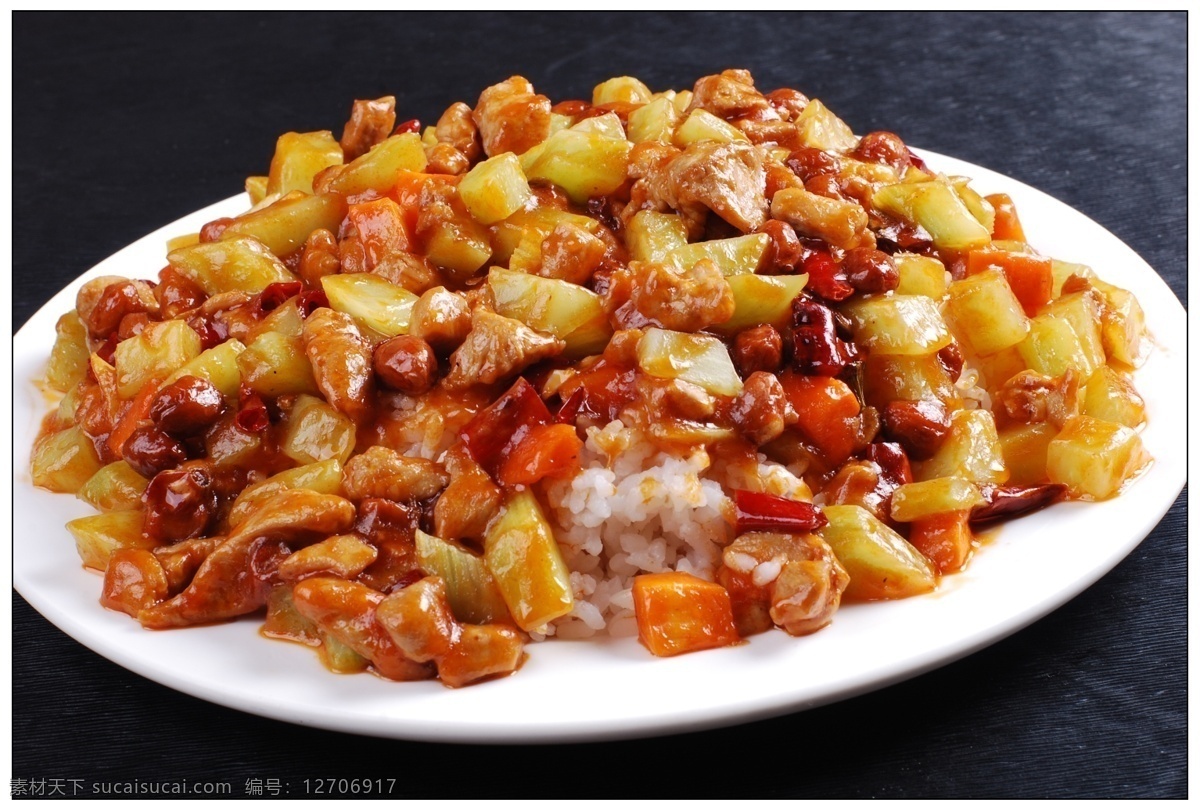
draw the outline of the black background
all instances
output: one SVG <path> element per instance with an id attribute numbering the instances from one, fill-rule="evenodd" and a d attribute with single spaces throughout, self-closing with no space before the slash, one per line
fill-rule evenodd
<path id="1" fill-rule="evenodd" d="M 1040 188 L 1099 221 L 1147 259 L 1186 302 L 1186 15 L 672 14 L 458 14 L 362 15 L 15 15 L 13 21 L 13 290 L 15 327 L 77 274 L 151 230 L 240 190 L 245 175 L 265 174 L 276 136 L 285 130 L 342 129 L 352 99 L 396 94 L 400 117 L 432 122 L 451 101 L 474 101 L 484 86 L 519 72 L 554 100 L 589 96 L 593 85 L 613 75 L 634 74 L 656 89 L 689 87 L 697 77 L 732 66 L 749 67 L 764 90 L 788 85 L 823 100 L 858 132 L 892 129 L 908 142 L 986 166 Z M 130 674 L 67 638 L 13 594 L 13 777 L 23 779 L 224 780 L 240 795 L 248 778 L 283 780 L 300 796 L 304 777 L 396 777 L 395 797 L 522 796 L 1186 796 L 1186 492 L 1155 532 L 1102 582 L 1034 626 L 960 662 L 888 689 L 834 705 L 740 727 L 639 741 L 532 748 L 440 745 L 381 740 L 297 727 L 213 706 Z"/>

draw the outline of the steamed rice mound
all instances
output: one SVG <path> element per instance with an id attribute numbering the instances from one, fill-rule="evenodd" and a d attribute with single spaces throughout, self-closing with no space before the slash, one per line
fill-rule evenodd
<path id="1" fill-rule="evenodd" d="M 734 539 L 733 506 L 722 485 L 811 500 L 811 494 L 803 481 L 781 466 L 759 457 L 754 465 L 726 465 L 718 471 L 703 446 L 679 457 L 660 450 L 637 431 L 615 420 L 603 428 L 589 428 L 578 475 L 552 483 L 547 491 L 557 529 L 556 535 L 568 568 L 576 602 L 573 611 L 550 625 L 546 634 L 566 638 L 584 638 L 607 632 L 615 637 L 637 634 L 631 590 L 635 575 L 680 570 L 711 581 L 721 560 L 722 549 Z"/>

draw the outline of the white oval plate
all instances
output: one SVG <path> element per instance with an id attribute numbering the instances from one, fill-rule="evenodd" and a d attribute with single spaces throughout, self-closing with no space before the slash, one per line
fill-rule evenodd
<path id="1" fill-rule="evenodd" d="M 1156 463 L 1118 498 L 1102 503 L 1066 503 L 1008 525 L 974 559 L 966 572 L 946 579 L 936 593 L 903 601 L 843 606 L 830 628 L 799 640 L 777 631 L 755 637 L 747 644 L 669 659 L 654 659 L 633 639 L 533 644 L 525 667 L 512 677 L 453 691 L 433 682 L 394 684 L 368 674 L 337 676 L 326 671 L 310 649 L 258 636 L 259 619 L 159 633 L 98 605 L 101 577 L 82 568 L 64 522 L 92 511 L 78 499 L 34 489 L 28 469 L 30 444 L 47 404 L 34 382 L 43 372 L 59 315 L 72 307 L 80 283 L 103 273 L 148 278 L 161 266 L 167 237 L 195 231 L 213 218 L 237 214 L 246 206 L 241 196 L 218 203 L 150 234 L 96 266 L 44 306 L 14 338 L 14 586 L 41 614 L 85 646 L 140 675 L 199 698 L 266 717 L 341 731 L 407 739 L 483 743 L 601 740 L 695 730 L 783 714 L 863 693 L 940 666 L 1001 639 L 1062 605 L 1109 571 L 1155 527 L 1187 480 L 1181 443 L 1186 431 L 1186 315 L 1178 300 L 1150 266 L 1103 227 L 1043 193 L 986 169 L 923 151 L 937 171 L 972 177 L 980 193 L 1008 192 L 1015 200 L 1030 242 L 1046 255 L 1091 265 L 1102 279 L 1134 291 L 1146 312 L 1156 348 L 1135 380 L 1146 401 L 1149 421 L 1142 438 Z"/>

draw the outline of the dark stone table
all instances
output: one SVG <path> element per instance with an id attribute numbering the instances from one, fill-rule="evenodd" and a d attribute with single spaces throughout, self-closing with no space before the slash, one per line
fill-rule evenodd
<path id="1" fill-rule="evenodd" d="M 1100 222 L 1146 258 L 1186 302 L 1186 17 L 1182 14 L 1080 15 L 427 14 L 398 16 L 98 15 L 19 14 L 13 20 L 13 314 L 17 328 L 55 291 L 110 253 L 185 213 L 238 192 L 246 175 L 264 173 L 278 132 L 342 127 L 351 99 L 396 94 L 401 116 L 431 121 L 452 100 L 474 101 L 483 86 L 518 72 L 554 99 L 588 96 L 593 85 L 611 75 L 636 74 L 655 89 L 688 87 L 698 76 L 736 65 L 752 69 L 760 87 L 793 86 L 822 99 L 859 132 L 889 128 L 916 145 L 976 162 L 1040 188 Z M 455 746 L 380 740 L 292 726 L 204 703 L 126 672 L 63 635 L 13 593 L 13 777 L 24 790 L 32 779 L 87 794 L 93 781 L 224 780 L 236 796 L 275 779 L 301 796 L 305 777 L 397 778 L 391 796 L 932 797 L 1187 796 L 1187 540 L 1185 492 L 1159 527 L 1113 572 L 1057 612 L 998 644 L 927 675 L 839 704 L 738 727 L 649 740 L 543 748 Z"/>

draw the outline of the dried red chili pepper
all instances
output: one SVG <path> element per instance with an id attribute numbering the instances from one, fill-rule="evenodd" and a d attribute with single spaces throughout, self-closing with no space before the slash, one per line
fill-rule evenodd
<path id="1" fill-rule="evenodd" d="M 892 442 L 876 442 L 867 446 L 865 453 L 866 459 L 875 463 L 880 467 L 883 476 L 891 486 L 892 489 L 913 482 L 913 476 L 910 463 L 906 453 L 900 444 Z"/>
<path id="2" fill-rule="evenodd" d="M 797 501 L 766 493 L 734 490 L 736 517 L 736 530 L 738 534 L 753 531 L 777 531 L 791 533 L 810 533 L 826 525 L 828 520 L 818 507 L 810 503 Z"/>
<path id="3" fill-rule="evenodd" d="M 199 241 L 202 243 L 208 243 L 218 241 L 224 233 L 225 229 L 235 221 L 234 218 L 224 217 L 212 221 L 202 226 L 199 235 Z"/>
<path id="4" fill-rule="evenodd" d="M 1064 484 L 1049 484 L 1029 487 L 985 485 L 979 487 L 986 503 L 972 509 L 969 518 L 971 523 L 977 524 L 1012 518 L 1034 512 L 1058 502 L 1065 496 L 1067 489 Z"/>
<path id="5" fill-rule="evenodd" d="M 105 341 L 95 352 L 102 360 L 111 365 L 115 363 L 115 349 L 120 339 L 118 333 L 114 332 L 109 335 Z"/>
<path id="6" fill-rule="evenodd" d="M 393 133 L 395 135 L 410 133 L 419 133 L 421 129 L 420 120 L 415 118 L 413 119 L 409 119 L 397 125 Z"/>
<path id="7" fill-rule="evenodd" d="M 911 150 L 911 148 L 905 147 L 907 152 L 908 158 L 911 165 L 924 172 L 929 172 L 928 167 L 924 160 Z"/>
<path id="8" fill-rule="evenodd" d="M 302 318 L 306 318 L 314 312 L 317 308 L 330 306 L 328 299 L 324 291 L 320 289 L 307 289 L 300 293 L 297 299 L 297 304 Z"/>
<path id="9" fill-rule="evenodd" d="M 792 331 L 793 366 L 803 374 L 835 377 L 842 373 L 848 365 L 858 357 L 857 348 L 838 337 L 833 314 L 829 308 L 805 296 L 800 296 L 793 302 Z"/>
<path id="10" fill-rule="evenodd" d="M 547 407 L 532 385 L 521 376 L 509 390 L 489 406 L 475 415 L 460 433 L 464 445 L 474 460 L 494 477 L 507 456 L 509 449 L 517 445 L 532 428 L 554 422 Z"/>
<path id="11" fill-rule="evenodd" d="M 234 420 L 238 428 L 249 433 L 258 433 L 266 429 L 270 423 L 269 413 L 266 405 L 261 396 L 257 394 L 252 394 L 241 400 L 239 410 Z"/>
<path id="12" fill-rule="evenodd" d="M 261 318 L 291 298 L 300 294 L 303 290 L 303 284 L 299 281 L 291 282 L 277 282 L 267 285 L 254 300 L 253 306 L 256 317 Z"/>
<path id="13" fill-rule="evenodd" d="M 223 322 L 217 321 L 205 316 L 197 314 L 188 319 L 187 324 L 201 337 L 201 347 L 205 350 L 212 348 L 224 342 L 229 336 L 227 327 Z"/>
<path id="14" fill-rule="evenodd" d="M 842 301 L 854 294 L 855 290 L 840 266 L 828 252 L 813 252 L 803 259 L 803 269 L 809 276 L 807 289 L 826 300 L 836 302 Z"/>

